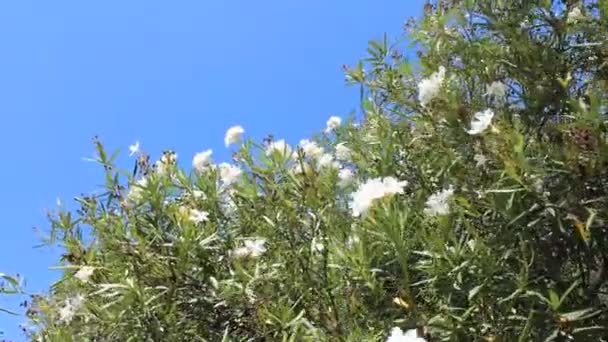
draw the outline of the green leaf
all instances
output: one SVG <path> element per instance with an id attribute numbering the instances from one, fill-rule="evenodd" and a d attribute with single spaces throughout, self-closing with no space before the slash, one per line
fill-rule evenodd
<path id="1" fill-rule="evenodd" d="M 558 305 L 561 306 L 567 297 L 580 283 L 580 282 L 581 281 L 577 280 L 563 293 L 561 297 Z"/>
<path id="2" fill-rule="evenodd" d="M 567 313 L 561 314 L 560 316 L 564 319 L 571 322 L 576 321 L 578 321 L 590 318 L 599 314 L 603 311 L 601 310 L 597 310 L 593 308 L 586 308 L 588 309 L 583 309 L 574 311 Z"/>
<path id="3" fill-rule="evenodd" d="M 515 188 L 513 189 L 491 189 L 484 191 L 487 193 L 509 193 L 525 191 L 527 190 L 524 188 Z"/>
<path id="4" fill-rule="evenodd" d="M 3 312 L 7 314 L 14 315 L 19 315 L 19 314 L 13 311 L 0 307 L 0 312 Z"/>
<path id="5" fill-rule="evenodd" d="M 0 278 L 1 278 L 10 283 L 12 286 L 17 287 L 19 286 L 19 281 L 15 278 L 6 274 L 2 273 L 0 273 Z"/>
<path id="6" fill-rule="evenodd" d="M 407 62 L 406 62 L 399 64 L 399 69 L 398 69 L 400 73 L 406 76 L 412 76 L 413 74 L 413 72 L 411 64 Z"/>
<path id="7" fill-rule="evenodd" d="M 559 333 L 559 329 L 555 329 L 545 340 L 545 342 L 553 341 L 558 338 Z"/>
<path id="8" fill-rule="evenodd" d="M 529 339 L 531 332 L 533 328 L 533 318 L 535 313 L 536 312 L 532 310 L 530 312 L 523 330 L 522 331 L 518 339 L 518 342 L 522 342 L 529 341 Z"/>
<path id="9" fill-rule="evenodd" d="M 573 330 L 573 334 L 574 334 L 591 331 L 600 330 L 606 330 L 606 327 L 602 326 L 594 325 L 596 326 L 592 326 L 586 327 L 576 328 Z"/>
<path id="10" fill-rule="evenodd" d="M 468 296 L 468 300 L 471 301 L 479 292 L 483 287 L 485 285 L 483 284 L 476 286 L 469 291 Z"/>
<path id="11" fill-rule="evenodd" d="M 108 162 L 110 163 L 114 163 L 114 162 L 119 155 L 121 151 L 122 150 L 118 149 L 114 151 L 110 157 Z"/>
<path id="12" fill-rule="evenodd" d="M 533 296 L 538 298 L 544 302 L 548 305 L 551 305 L 551 301 L 545 297 L 541 294 L 535 291 L 534 291 L 529 290 L 525 292 L 525 295 L 529 296 Z"/>
<path id="13" fill-rule="evenodd" d="M 558 295 L 554 290 L 550 289 L 549 292 L 549 299 L 552 309 L 557 310 L 559 307 L 560 303 L 560 299 Z"/>

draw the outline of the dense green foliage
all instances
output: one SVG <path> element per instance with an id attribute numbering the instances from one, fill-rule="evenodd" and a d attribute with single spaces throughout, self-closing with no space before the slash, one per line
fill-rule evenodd
<path id="1" fill-rule="evenodd" d="M 192 172 L 179 167 L 176 153 L 165 151 L 158 163 L 151 164 L 148 155 L 138 151 L 136 172 L 122 171 L 98 140 L 94 140 L 106 177 L 103 192 L 78 199 L 81 208 L 76 212 L 58 211 L 52 218 L 50 241 L 64 248 L 63 275 L 46 296 L 36 296 L 27 313 L 35 326 L 30 338 L 45 341 L 204 341 L 304 340 L 385 341 L 392 328 L 415 329 L 428 341 L 564 341 L 573 336 L 577 341 L 600 341 L 606 333 L 608 294 L 608 152 L 606 105 L 608 6 L 605 1 L 544 0 L 449 1 L 426 6 L 424 18 L 406 23 L 408 38 L 419 54 L 416 63 L 405 60 L 401 43 L 390 46 L 387 39 L 370 43 L 368 60 L 346 70 L 348 81 L 361 87 L 361 119 L 329 120 L 327 130 L 297 149 L 271 137 L 260 143 L 244 139 L 235 150 L 232 164 L 213 165 L 208 153 L 194 156 Z M 242 134 L 236 130 L 227 145 Z"/>

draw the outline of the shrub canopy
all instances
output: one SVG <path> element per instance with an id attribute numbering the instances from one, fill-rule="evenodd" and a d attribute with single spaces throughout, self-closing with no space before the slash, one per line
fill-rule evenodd
<path id="1" fill-rule="evenodd" d="M 179 168 L 175 151 L 165 151 L 158 162 L 151 164 L 149 155 L 132 147 L 137 166 L 133 172 L 114 164 L 117 154 L 107 152 L 96 138 L 97 161 L 106 172 L 103 192 L 78 198 L 79 211 L 59 210 L 51 216 L 50 243 L 63 247 L 63 277 L 44 295 L 37 295 L 28 310 L 32 339 L 44 341 L 331 341 L 402 341 L 511 341 L 564 340 L 598 341 L 607 335 L 608 220 L 606 110 L 608 6 L 606 1 L 543 0 L 449 1 L 425 5 L 424 18 L 405 23 L 409 46 L 384 40 L 370 42 L 368 59 L 346 69 L 347 81 L 361 88 L 360 117 L 329 118 L 325 131 L 297 145 L 270 137 L 262 142 L 251 141 L 242 127 L 230 128 L 225 141 L 235 153 L 231 163 L 214 164 L 210 150 L 194 155 L 192 168 Z M 415 62 L 403 57 L 406 49 L 417 51 Z"/>

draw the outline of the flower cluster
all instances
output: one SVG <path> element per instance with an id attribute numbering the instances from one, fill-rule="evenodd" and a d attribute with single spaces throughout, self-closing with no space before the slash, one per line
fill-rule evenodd
<path id="1" fill-rule="evenodd" d="M 357 217 L 366 214 L 375 201 L 384 197 L 403 193 L 404 188 L 407 184 L 407 181 L 400 181 L 393 177 L 384 177 L 382 178 L 375 178 L 367 180 L 365 183 L 361 184 L 359 188 L 352 194 L 351 207 L 353 216 Z"/>
<path id="2" fill-rule="evenodd" d="M 471 123 L 471 127 L 468 131 L 469 134 L 474 135 L 478 135 L 484 132 L 491 124 L 492 120 L 494 116 L 494 112 L 490 109 L 486 109 L 485 111 L 475 113 L 473 119 Z"/>
<path id="3" fill-rule="evenodd" d="M 440 66 L 438 71 L 432 74 L 431 76 L 420 81 L 418 85 L 418 97 L 419 101 L 423 107 L 426 106 L 435 98 L 440 94 L 442 86 L 443 85 L 446 73 L 446 67 Z"/>
<path id="4" fill-rule="evenodd" d="M 95 268 L 91 266 L 83 266 L 76 272 L 74 276 L 78 279 L 83 282 L 88 282 L 90 277 L 92 276 L 95 270 Z"/>
<path id="5" fill-rule="evenodd" d="M 60 308 L 58 313 L 59 315 L 59 321 L 67 324 L 73 320 L 74 316 L 80 309 L 83 305 L 85 299 L 83 295 L 80 294 L 73 297 L 68 298 L 64 301 L 64 305 Z"/>
<path id="6" fill-rule="evenodd" d="M 232 255 L 236 258 L 242 258 L 249 257 L 256 258 L 260 256 L 266 252 L 266 239 L 249 239 L 243 241 L 243 246 L 237 248 L 232 251 Z"/>
<path id="7" fill-rule="evenodd" d="M 449 203 L 450 200 L 453 195 L 454 191 L 453 187 L 449 187 L 448 189 L 444 189 L 430 196 L 426 203 L 426 207 L 424 210 L 425 214 L 432 216 L 437 216 L 444 215 L 448 214 L 450 210 Z"/>

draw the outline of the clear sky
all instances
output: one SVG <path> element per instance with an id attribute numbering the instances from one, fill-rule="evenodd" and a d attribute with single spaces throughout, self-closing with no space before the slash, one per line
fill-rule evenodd
<path id="1" fill-rule="evenodd" d="M 189 165 L 193 153 L 212 147 L 215 161 L 229 158 L 229 153 L 223 146 L 223 134 L 230 125 L 241 124 L 249 135 L 258 139 L 270 133 L 294 143 L 322 129 L 329 115 L 345 116 L 358 106 L 358 89 L 346 87 L 341 65 L 354 63 L 364 56 L 368 39 L 381 38 L 385 32 L 394 38 L 400 34 L 406 17 L 420 14 L 423 0 L 317 0 L 205 1 L 199 0 L 157 1 L 153 0 L 49 1 L 18 0 L 0 2 L 0 144 L 3 148 L 0 171 L 3 193 L 0 197 L 0 272 L 23 274 L 26 279 L 28 292 L 43 291 L 58 275 L 47 268 L 56 262 L 58 250 L 32 248 L 40 241 L 31 228 L 35 226 L 47 231 L 45 209 L 55 207 L 57 197 L 67 202 L 80 193 L 95 191 L 102 180 L 98 165 L 81 160 L 93 154 L 92 136 L 99 135 L 110 149 L 123 149 L 122 167 L 133 167 L 126 157 L 129 145 L 140 139 L 143 149 L 157 159 L 163 149 L 176 149 L 183 165 Z M 23 341 L 17 325 L 25 319 L 0 314 L 0 329 L 10 341 Z M 0 299 L 0 305 L 18 309 L 16 302 Z"/>

